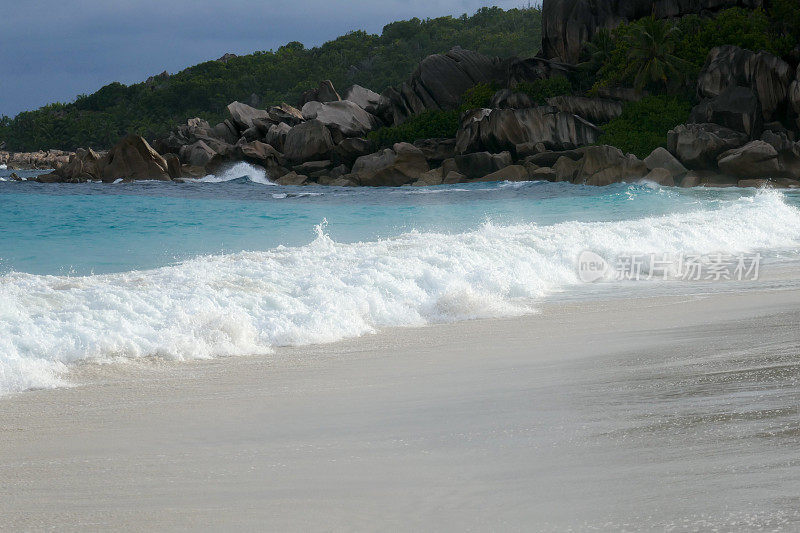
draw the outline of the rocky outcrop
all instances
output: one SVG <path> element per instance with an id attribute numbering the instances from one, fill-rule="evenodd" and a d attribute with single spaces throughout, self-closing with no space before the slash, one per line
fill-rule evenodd
<path id="1" fill-rule="evenodd" d="M 669 174 L 673 182 L 682 178 L 689 170 L 666 149 L 662 147 L 658 147 L 648 156 L 643 160 L 647 167 L 652 173 L 656 171 L 664 171 Z M 651 176 L 649 175 L 645 178 L 661 184 L 667 184 L 665 179 L 663 179 L 663 172 Z"/>
<path id="2" fill-rule="evenodd" d="M 504 82 L 507 70 L 502 60 L 456 47 L 445 54 L 437 54 L 429 56 L 422 61 L 409 80 L 397 88 L 391 88 L 384 92 L 379 115 L 389 123 L 396 124 L 402 123 L 410 116 L 429 110 L 447 110 L 457 108 L 460 104 L 463 93 L 478 83 Z"/>
<path id="3" fill-rule="evenodd" d="M 511 154 L 509 152 L 505 152 L 494 154 L 487 152 L 477 152 L 468 154 L 458 155 L 454 158 L 457 171 L 464 176 L 471 179 L 476 179 L 491 174 L 511 165 L 513 161 Z"/>
<path id="4" fill-rule="evenodd" d="M 695 123 L 714 123 L 744 133 L 751 138 L 759 136 L 763 128 L 763 117 L 760 103 L 756 94 L 752 89 L 736 85 L 727 87 L 716 97 L 706 99 L 692 109 L 689 121 Z"/>
<path id="5" fill-rule="evenodd" d="M 260 165 L 266 168 L 272 168 L 285 165 L 285 161 L 283 155 L 270 145 L 259 141 L 252 141 L 252 142 L 239 145 L 238 147 L 241 158 Z"/>
<path id="6" fill-rule="evenodd" d="M 573 66 L 558 61 L 550 60 L 540 57 L 523 58 L 513 58 L 507 62 L 506 86 L 513 89 L 519 84 L 532 82 L 537 80 L 561 76 L 566 77 L 575 70 Z"/>
<path id="7" fill-rule="evenodd" d="M 637 181 L 643 178 L 650 172 L 645 163 L 631 154 L 625 154 L 617 148 L 605 145 L 585 147 L 577 151 L 583 155 L 576 165 L 576 170 L 571 182 L 575 183 L 598 186 L 608 185 L 613 183 Z"/>
<path id="8" fill-rule="evenodd" d="M 296 125 L 305 120 L 301 111 L 285 102 L 277 106 L 270 107 L 268 111 L 269 121 L 276 124 L 282 122 L 291 126 Z"/>
<path id="9" fill-rule="evenodd" d="M 744 145 L 748 139 L 747 135 L 716 124 L 704 123 L 706 124 L 688 124 L 680 125 L 668 132 L 668 150 L 687 168 L 697 170 L 715 170 L 718 156 L 725 151 Z"/>
<path id="10" fill-rule="evenodd" d="M 360 185 L 369 186 L 398 186 L 412 183 L 418 180 L 422 174 L 431 170 L 422 151 L 408 143 L 397 143 L 390 149 L 386 149 L 380 152 L 360 157 L 354 163 L 352 173 Z"/>
<path id="11" fill-rule="evenodd" d="M 363 138 L 348 138 L 340 142 L 333 151 L 333 160 L 344 164 L 350 167 L 360 157 L 372 153 L 374 149 L 371 142 Z"/>
<path id="12" fill-rule="evenodd" d="M 361 137 L 379 126 L 378 119 L 353 102 L 345 100 L 327 103 L 309 102 L 304 105 L 302 111 L 305 120 L 317 120 L 329 128 L 334 129 L 346 137 Z"/>
<path id="13" fill-rule="evenodd" d="M 172 178 L 169 173 L 169 166 L 164 158 L 155 151 L 141 136 L 129 135 L 112 148 L 106 155 L 98 161 L 98 167 L 103 181 L 114 181 L 118 179 L 133 180 L 171 180 Z"/>
<path id="14" fill-rule="evenodd" d="M 286 136 L 284 148 L 284 155 L 289 161 L 300 162 L 327 159 L 334 145 L 330 132 L 326 126 L 321 122 L 317 120 L 309 120 L 290 129 Z"/>
<path id="15" fill-rule="evenodd" d="M 268 129 L 264 137 L 264 142 L 272 146 L 278 151 L 283 152 L 286 138 L 291 128 L 286 122 L 281 122 L 278 124 L 271 124 Z"/>
<path id="16" fill-rule="evenodd" d="M 0 151 L 0 164 L 4 164 L 10 169 L 52 169 L 65 164 L 69 161 L 73 153 L 59 150 L 46 150 L 48 151 L 28 152 L 14 152 Z"/>
<path id="17" fill-rule="evenodd" d="M 203 141 L 198 141 L 190 145 L 182 146 L 179 151 L 179 156 L 182 161 L 190 166 L 201 167 L 212 166 L 212 162 L 220 163 L 223 158 Z"/>
<path id="18" fill-rule="evenodd" d="M 38 177 L 39 181 L 48 182 L 82 182 L 90 180 L 101 180 L 105 182 L 112 182 L 118 179 L 129 180 L 168 180 L 180 178 L 180 167 L 169 163 L 160 155 L 140 136 L 130 135 L 123 139 L 108 152 L 102 155 L 92 150 L 77 150 L 67 163 L 57 168 L 53 173 Z"/>
<path id="19" fill-rule="evenodd" d="M 761 7 L 763 0 L 558 0 L 544 0 L 542 11 L 542 56 L 547 59 L 558 58 L 562 61 L 573 64 L 578 62 L 582 48 L 600 29 L 612 29 L 623 23 L 653 15 L 657 18 L 672 18 L 684 15 L 716 11 L 734 6 Z"/>
<path id="20" fill-rule="evenodd" d="M 761 140 L 756 140 L 748 143 L 744 146 L 727 151 L 720 155 L 718 159 L 718 167 L 723 173 L 742 179 L 780 177 L 782 173 L 778 158 L 778 152 L 773 146 Z"/>
<path id="21" fill-rule="evenodd" d="M 346 100 L 354 103 L 369 113 L 377 116 L 377 113 L 382 101 L 381 95 L 358 85 L 353 85 L 345 91 L 343 100 Z"/>
<path id="22" fill-rule="evenodd" d="M 795 80 L 791 84 L 789 90 L 788 98 L 793 111 L 796 117 L 800 115 L 800 65 L 799 65 L 796 73 Z M 800 119 L 796 119 L 796 125 L 799 130 L 800 128 Z"/>
<path id="23" fill-rule="evenodd" d="M 725 45 L 711 49 L 704 66 L 699 75 L 697 88 L 699 96 L 704 98 L 720 96 L 728 87 L 739 86 L 751 88 L 756 94 L 759 101 L 764 119 L 768 121 L 772 119 L 776 112 L 785 108 L 790 85 L 794 73 L 788 63 L 773 55 L 763 51 L 757 53 L 730 45 Z"/>
<path id="24" fill-rule="evenodd" d="M 269 119 L 269 115 L 268 111 L 257 109 L 243 103 L 236 101 L 234 101 L 226 107 L 231 116 L 232 121 L 241 132 L 255 126 L 254 119 Z"/>
<path id="25" fill-rule="evenodd" d="M 453 158 L 455 154 L 455 139 L 441 138 L 434 138 L 432 139 L 421 139 L 414 142 L 413 144 L 422 151 L 428 161 L 435 163 L 439 163 L 447 159 Z"/>
<path id="26" fill-rule="evenodd" d="M 547 104 L 565 113 L 576 115 L 594 124 L 604 124 L 615 118 L 619 117 L 622 113 L 623 107 L 622 101 L 600 98 L 594 98 L 578 96 L 558 96 L 547 99 Z"/>
<path id="27" fill-rule="evenodd" d="M 516 146 L 531 143 L 542 143 L 548 150 L 561 150 L 570 149 L 595 143 L 601 132 L 596 126 L 574 115 L 561 112 L 549 105 L 525 109 L 495 109 L 485 113 L 478 119 L 479 115 L 466 116 L 457 135 L 456 153 L 464 153 L 480 151 L 500 152 L 506 150 L 516 153 Z"/>

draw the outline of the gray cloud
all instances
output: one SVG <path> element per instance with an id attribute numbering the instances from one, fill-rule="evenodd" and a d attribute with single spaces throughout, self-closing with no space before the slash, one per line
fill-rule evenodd
<path id="1" fill-rule="evenodd" d="M 3 10 L 5 19 L 0 28 L 0 114 L 12 116 L 21 111 L 33 109 L 54 101 L 71 101 L 77 94 L 93 92 L 111 81 L 134 83 L 165 70 L 175 72 L 197 63 L 218 57 L 227 52 L 244 54 L 259 50 L 275 49 L 290 41 L 301 41 L 307 46 L 318 45 L 348 31 L 362 29 L 377 34 L 388 22 L 415 17 L 424 18 L 473 12 L 482 6 L 495 5 L 508 9 L 526 4 L 524 0 L 307 0 L 229 0 L 225 2 L 206 0 L 139 0 L 135 2 L 119 2 L 104 0 L 28 0 Z"/>

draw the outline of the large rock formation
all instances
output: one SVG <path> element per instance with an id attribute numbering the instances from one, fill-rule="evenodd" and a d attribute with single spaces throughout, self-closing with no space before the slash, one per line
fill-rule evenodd
<path id="1" fill-rule="evenodd" d="M 455 109 L 460 105 L 463 93 L 478 83 L 505 82 L 506 69 L 502 60 L 456 47 L 445 54 L 432 55 L 423 60 L 409 80 L 397 88 L 391 88 L 384 92 L 384 100 L 381 106 L 380 115 L 388 122 L 395 124 L 402 123 L 408 117 L 426 110 Z"/>
<path id="2" fill-rule="evenodd" d="M 418 180 L 422 174 L 430 170 L 429 166 L 422 151 L 408 143 L 397 143 L 390 149 L 386 149 L 380 152 L 360 157 L 354 163 L 352 173 L 357 179 L 360 185 L 371 186 L 398 186 L 412 183 Z"/>
<path id="3" fill-rule="evenodd" d="M 327 159 L 334 145 L 330 132 L 326 126 L 321 122 L 317 120 L 310 120 L 291 128 L 286 136 L 284 147 L 284 154 L 287 159 L 291 161 L 298 162 Z"/>
<path id="4" fill-rule="evenodd" d="M 782 173 L 778 158 L 778 152 L 773 146 L 761 140 L 755 140 L 745 145 L 725 152 L 719 156 L 718 162 L 719 170 L 728 175 L 734 176 L 740 179 L 780 177 Z"/>
<path id="5" fill-rule="evenodd" d="M 747 135 L 716 124 L 705 123 L 707 124 L 688 124 L 680 125 L 668 132 L 668 150 L 685 166 L 690 169 L 701 170 L 712 170 L 716 169 L 718 155 L 726 151 L 744 145 L 748 139 Z"/>
<path id="6" fill-rule="evenodd" d="M 558 58 L 562 61 L 573 64 L 578 62 L 583 45 L 593 37 L 601 29 L 612 29 L 623 23 L 653 15 L 658 18 L 673 18 L 688 14 L 716 11 L 735 6 L 762 7 L 762 0 L 544 0 L 542 18 L 542 55 L 548 59 Z"/>
<path id="7" fill-rule="evenodd" d="M 346 100 L 354 103 L 369 113 L 376 115 L 382 101 L 381 95 L 363 87 L 358 85 L 353 85 L 345 91 L 343 100 Z"/>
<path id="8" fill-rule="evenodd" d="M 101 156 L 92 150 L 78 150 L 67 163 L 59 167 L 51 174 L 41 176 L 39 181 L 52 182 L 58 181 L 69 182 L 81 182 L 89 180 L 101 180 L 105 182 L 112 182 L 118 179 L 129 180 L 169 180 L 180 177 L 180 167 L 169 164 L 165 158 L 160 155 L 140 136 L 130 135 L 123 139 L 107 153 Z"/>
<path id="9" fill-rule="evenodd" d="M 314 101 L 306 103 L 302 108 L 303 117 L 307 120 L 317 120 L 326 126 L 339 132 L 345 137 L 358 137 L 363 136 L 379 126 L 379 122 L 377 118 L 369 113 L 352 101 L 345 100 L 326 103 L 322 103 Z"/>
<path id="10" fill-rule="evenodd" d="M 257 109 L 236 100 L 227 106 L 227 108 L 235 125 L 242 131 L 254 127 L 254 119 L 269 119 L 269 111 Z"/>
<path id="11" fill-rule="evenodd" d="M 621 115 L 623 110 L 623 104 L 618 100 L 577 96 L 558 96 L 547 99 L 547 104 L 563 112 L 576 115 L 594 124 L 604 124 Z"/>
<path id="12" fill-rule="evenodd" d="M 761 105 L 761 110 L 765 120 L 770 121 L 778 110 L 785 108 L 790 85 L 794 73 L 788 63 L 773 55 L 763 51 L 757 53 L 730 45 L 725 45 L 711 49 L 705 64 L 698 77 L 698 95 L 704 98 L 717 97 L 730 87 L 737 86 L 749 87 L 754 91 Z"/>
<path id="13" fill-rule="evenodd" d="M 760 103 L 755 92 L 749 88 L 734 85 L 725 88 L 719 95 L 704 100 L 693 109 L 689 119 L 691 123 L 714 123 L 746 134 L 751 138 L 759 136 L 763 128 L 763 117 Z"/>
<path id="14" fill-rule="evenodd" d="M 112 148 L 105 157 L 99 161 L 98 165 L 103 181 L 114 181 L 118 179 L 137 180 L 171 180 L 169 165 L 164 158 L 155 151 L 142 137 L 135 135 L 129 135 Z"/>
<path id="15" fill-rule="evenodd" d="M 457 135 L 456 152 L 461 153 L 482 151 L 499 152 L 506 150 L 516 153 L 518 146 L 533 143 L 542 143 L 548 150 L 565 150 L 595 143 L 601 132 L 596 126 L 574 115 L 561 112 L 549 105 L 525 109 L 501 109 L 489 110 L 477 116 L 473 115 L 466 117 Z"/>

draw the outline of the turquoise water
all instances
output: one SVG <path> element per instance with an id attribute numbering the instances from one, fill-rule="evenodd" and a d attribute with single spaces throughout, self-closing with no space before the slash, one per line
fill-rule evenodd
<path id="1" fill-rule="evenodd" d="M 96 184 L 49 184 L 0 182 L 0 272 L 85 275 L 154 268 L 176 263 L 199 255 L 268 250 L 280 246 L 301 246 L 315 240 L 315 226 L 327 220 L 326 232 L 335 242 L 371 241 L 388 238 L 414 230 L 422 232 L 459 232 L 476 229 L 488 221 L 498 225 L 527 224 L 550 225 L 565 221 L 596 222 L 621 221 L 715 207 L 726 201 L 755 196 L 755 190 L 729 189 L 681 189 L 621 184 L 603 188 L 543 182 L 465 184 L 425 188 L 375 189 L 368 188 L 282 187 L 246 182 L 171 184 L 156 183 Z M 787 204 L 800 205 L 800 195 L 786 195 Z"/>
<path id="2" fill-rule="evenodd" d="M 331 342 L 393 326 L 416 326 L 472 318 L 512 316 L 535 312 L 540 303 L 557 295 L 626 290 L 629 285 L 580 283 L 575 259 L 587 249 L 607 258 L 633 253 L 761 253 L 768 262 L 796 260 L 800 249 L 800 197 L 797 193 L 735 189 L 680 189 L 641 184 L 588 187 L 546 182 L 494 183 L 391 189 L 311 187 L 281 187 L 270 184 L 257 169 L 240 165 L 228 173 L 192 183 L 46 184 L 0 181 L 0 393 L 64 384 L 61 377 L 75 362 L 147 357 L 186 359 L 266 353 L 276 346 Z"/>

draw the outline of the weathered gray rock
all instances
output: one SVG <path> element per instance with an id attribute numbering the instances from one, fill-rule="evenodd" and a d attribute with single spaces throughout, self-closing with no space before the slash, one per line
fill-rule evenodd
<path id="1" fill-rule="evenodd" d="M 320 82 L 319 86 L 317 88 L 309 90 L 303 93 L 299 106 L 301 108 L 307 103 L 313 101 L 324 103 L 339 101 L 342 99 L 329 79 Z"/>
<path id="2" fill-rule="evenodd" d="M 438 163 L 454 157 L 455 153 L 455 139 L 439 138 L 423 139 L 415 141 L 413 144 L 422 151 L 428 161 Z"/>
<path id="3" fill-rule="evenodd" d="M 98 153 L 91 149 L 78 149 L 69 159 L 67 163 L 60 166 L 52 173 L 53 177 L 51 181 L 74 181 L 81 182 L 91 180 L 98 180 L 102 177 L 99 165 L 102 158 Z"/>
<path id="4" fill-rule="evenodd" d="M 711 49 L 698 79 L 698 95 L 705 98 L 719 96 L 728 88 L 734 86 L 742 86 L 750 88 L 755 92 L 760 103 L 763 116 L 766 120 L 770 120 L 777 109 L 786 102 L 792 77 L 794 73 L 788 63 L 773 55 L 763 51 L 757 53 L 730 45 L 725 45 Z"/>
<path id="5" fill-rule="evenodd" d="M 114 181 L 118 179 L 135 180 L 171 180 L 168 164 L 165 159 L 156 152 L 142 137 L 135 135 L 128 135 L 110 150 L 106 155 L 98 161 L 98 167 L 103 181 Z"/>
<path id="6" fill-rule="evenodd" d="M 297 125 L 305 120 L 301 111 L 298 109 L 284 102 L 280 105 L 271 107 L 268 112 L 269 120 L 273 123 L 285 123 L 290 126 Z"/>
<path id="7" fill-rule="evenodd" d="M 507 61 L 507 81 L 505 85 L 513 89 L 520 83 L 529 83 L 538 80 L 556 77 L 567 77 L 576 69 L 572 66 L 556 60 L 546 59 L 537 55 L 536 57 L 524 58 L 513 58 Z"/>
<path id="8" fill-rule="evenodd" d="M 234 124 L 230 119 L 227 119 L 213 127 L 209 136 L 213 137 L 229 145 L 234 145 L 238 139 L 238 132 Z"/>
<path id="9" fill-rule="evenodd" d="M 305 104 L 302 111 L 305 120 L 318 120 L 329 128 L 337 130 L 345 137 L 360 137 L 377 128 L 380 124 L 377 118 L 369 113 L 359 106 L 351 101 L 345 100 L 325 103 L 313 101 Z"/>
<path id="10" fill-rule="evenodd" d="M 673 174 L 668 170 L 664 168 L 655 168 L 650 171 L 643 179 L 647 181 L 653 182 L 665 186 L 675 186 L 675 180 Z"/>
<path id="11" fill-rule="evenodd" d="M 716 124 L 705 123 L 707 124 L 688 124 L 680 125 L 668 132 L 668 150 L 687 168 L 697 170 L 713 170 L 717 168 L 716 164 L 718 156 L 725 151 L 744 145 L 748 139 L 747 135 Z"/>
<path id="12" fill-rule="evenodd" d="M 335 148 L 333 152 L 333 157 L 335 161 L 342 163 L 350 167 L 359 157 L 373 153 L 374 148 L 372 143 L 368 140 L 363 138 L 356 138 L 355 137 L 342 140 Z"/>
<path id="13" fill-rule="evenodd" d="M 418 180 L 411 185 L 415 186 L 429 186 L 438 185 L 442 184 L 444 176 L 441 168 L 436 168 L 422 174 Z"/>
<path id="14" fill-rule="evenodd" d="M 501 89 L 494 94 L 490 102 L 490 108 L 495 109 L 520 109 L 534 107 L 534 103 L 528 95 L 524 93 L 516 93 L 509 89 Z"/>
<path id="15" fill-rule="evenodd" d="M 622 114 L 623 106 L 621 102 L 616 100 L 600 98 L 593 98 L 578 96 L 558 96 L 547 99 L 547 104 L 565 113 L 576 115 L 594 124 L 604 124 L 615 118 L 619 117 Z"/>
<path id="16" fill-rule="evenodd" d="M 382 99 L 381 95 L 363 87 L 358 85 L 353 85 L 344 92 L 343 100 L 351 101 L 369 113 L 375 115 L 377 115 Z"/>
<path id="17" fill-rule="evenodd" d="M 508 166 L 479 178 L 473 181 L 483 182 L 506 181 L 527 181 L 531 179 L 531 177 L 526 167 L 519 165 L 510 165 Z"/>
<path id="18" fill-rule="evenodd" d="M 352 173 L 356 175 L 359 183 L 368 186 L 398 186 L 412 183 L 416 181 L 426 172 L 431 170 L 422 151 L 408 143 L 397 143 L 390 149 L 386 149 L 380 152 L 360 157 L 354 163 Z"/>
<path id="19" fill-rule="evenodd" d="M 317 120 L 310 120 L 295 126 L 290 129 L 286 137 L 284 147 L 284 154 L 287 159 L 294 162 L 302 162 L 312 160 L 320 160 L 327 159 L 334 145 L 331 135 L 327 127 L 321 122 Z"/>
<path id="20" fill-rule="evenodd" d="M 738 182 L 737 178 L 723 174 L 719 171 L 703 170 L 690 170 L 687 174 L 681 181 L 680 186 L 684 188 L 697 187 L 727 187 L 736 186 Z"/>
<path id="21" fill-rule="evenodd" d="M 763 118 L 759 101 L 754 91 L 748 88 L 739 86 L 731 86 L 724 89 L 718 96 L 706 99 L 693 108 L 689 121 L 695 123 L 714 123 L 746 134 L 751 138 L 759 136 L 763 128 Z"/>
<path id="22" fill-rule="evenodd" d="M 613 183 L 638 181 L 646 176 L 649 172 L 645 163 L 631 154 L 625 154 L 617 148 L 605 145 L 598 145 L 582 148 L 578 151 L 583 154 L 572 182 L 598 186 L 608 185 Z"/>
<path id="23" fill-rule="evenodd" d="M 276 150 L 273 146 L 260 141 L 253 141 L 238 146 L 241 158 L 258 164 L 267 168 L 277 167 L 285 165 L 285 160 L 281 153 Z"/>
<path id="24" fill-rule="evenodd" d="M 458 172 L 470 179 L 477 179 L 502 169 L 512 164 L 512 158 L 509 152 L 505 152 L 494 154 L 487 152 L 472 153 L 456 155 L 454 159 Z"/>
<path id="25" fill-rule="evenodd" d="M 558 181 L 558 174 L 555 169 L 546 167 L 541 167 L 529 172 L 531 180 L 540 181 Z"/>
<path id="26" fill-rule="evenodd" d="M 573 159 L 570 157 L 562 155 L 557 159 L 552 168 L 554 170 L 556 181 L 568 182 L 572 182 L 575 178 L 580 166 L 578 160 Z"/>
<path id="27" fill-rule="evenodd" d="M 246 104 L 236 101 L 234 101 L 226 107 L 231 116 L 232 121 L 241 132 L 248 129 L 254 127 L 254 119 L 261 118 L 269 119 L 269 113 L 265 110 L 256 109 Z"/>
<path id="28" fill-rule="evenodd" d="M 182 161 L 191 166 L 204 168 L 211 162 L 220 160 L 221 156 L 207 145 L 204 141 L 198 141 L 193 144 L 181 147 L 179 155 Z"/>
<path id="29" fill-rule="evenodd" d="M 790 104 L 796 116 L 800 116 L 800 66 L 799 64 L 796 74 L 795 79 L 790 85 L 788 97 Z M 800 128 L 800 118 L 795 121 L 799 130 Z"/>
<path id="30" fill-rule="evenodd" d="M 460 173 L 456 171 L 450 171 L 445 174 L 445 176 L 443 180 L 443 184 L 451 184 L 464 183 L 469 181 L 467 177 Z"/>
<path id="31" fill-rule="evenodd" d="M 408 117 L 426 110 L 455 109 L 460 105 L 462 96 L 465 91 L 480 83 L 505 82 L 506 69 L 502 60 L 456 47 L 445 54 L 437 54 L 429 56 L 422 61 L 409 80 L 397 88 L 391 88 L 385 92 L 379 115 L 390 123 L 395 124 L 402 123 Z"/>
<path id="32" fill-rule="evenodd" d="M 276 179 L 275 183 L 286 186 L 297 186 L 307 184 L 309 177 L 295 172 L 290 172 Z"/>
<path id="33" fill-rule="evenodd" d="M 741 147 L 726 151 L 718 157 L 718 168 L 724 173 L 742 179 L 759 178 L 780 177 L 782 173 L 778 158 L 778 152 L 773 146 L 766 142 L 760 140 L 752 141 Z"/>
<path id="34" fill-rule="evenodd" d="M 711 12 L 735 6 L 754 7 L 762 7 L 762 0 L 695 0 L 691 1 L 679 0 L 544 0 L 542 12 L 542 55 L 547 59 L 557 58 L 573 64 L 578 62 L 582 48 L 600 29 L 612 29 L 624 22 L 628 22 L 653 15 L 657 18 L 673 18 L 688 14 Z"/>
<path id="35" fill-rule="evenodd" d="M 667 171 L 673 179 L 678 179 L 687 173 L 688 169 L 683 165 L 666 149 L 662 147 L 658 147 L 648 156 L 644 160 L 647 167 L 651 171 L 659 169 L 663 169 Z"/>
<path id="36" fill-rule="evenodd" d="M 470 120 L 463 122 L 457 135 L 456 153 L 483 151 L 499 152 L 505 150 L 515 150 L 517 145 L 533 142 L 542 144 L 549 150 L 564 150 L 592 144 L 596 142 L 601 132 L 596 126 L 574 115 L 561 112 L 550 106 L 543 106 L 527 109 L 495 109 L 479 120 Z"/>
<path id="37" fill-rule="evenodd" d="M 281 122 L 278 124 L 272 124 L 269 128 L 265 135 L 264 141 L 280 152 L 283 152 L 286 138 L 291 128 L 286 122 Z"/>

